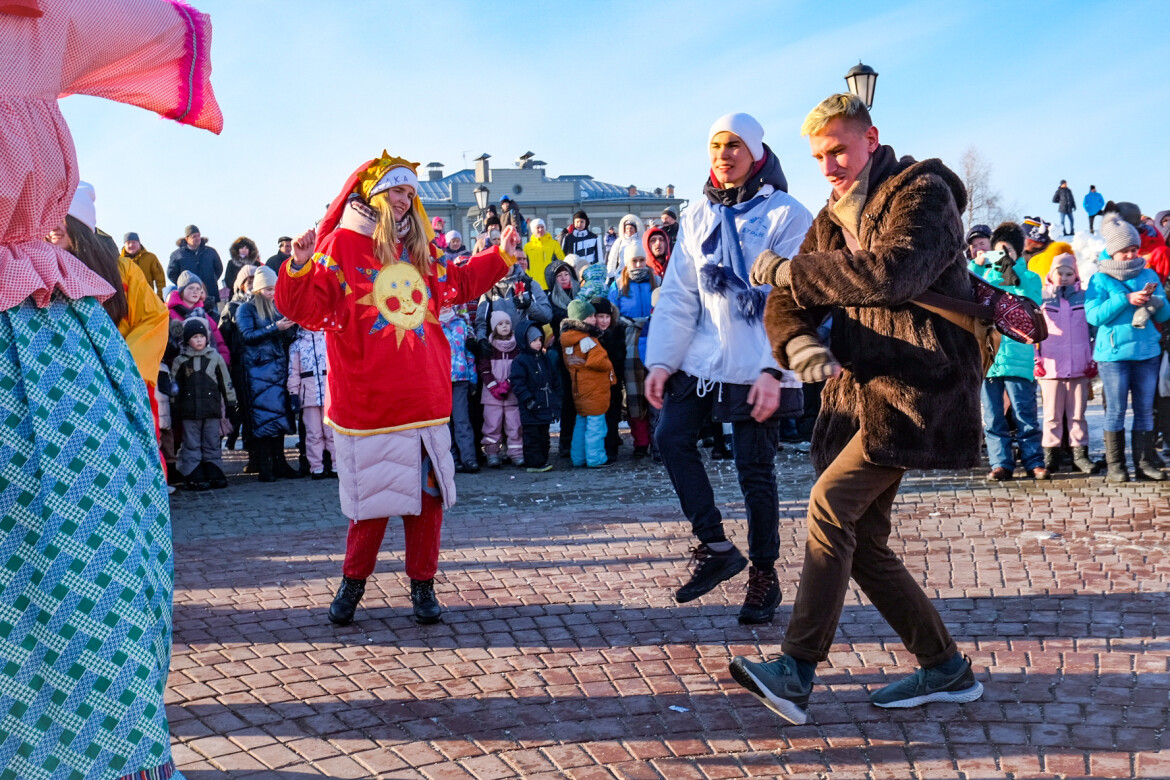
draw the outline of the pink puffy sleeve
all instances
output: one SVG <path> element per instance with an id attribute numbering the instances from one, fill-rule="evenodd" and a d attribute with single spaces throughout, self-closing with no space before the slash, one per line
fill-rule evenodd
<path id="1" fill-rule="evenodd" d="M 71 15 L 63 72 L 61 97 L 73 94 L 91 95 L 145 108 L 170 119 L 218 133 L 222 130 L 223 119 L 210 83 L 211 22 L 208 16 L 177 0 L 85 0 L 74 5 Z"/>

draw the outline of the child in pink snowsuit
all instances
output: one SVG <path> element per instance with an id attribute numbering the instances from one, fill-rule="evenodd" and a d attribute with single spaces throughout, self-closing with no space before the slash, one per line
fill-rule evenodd
<path id="1" fill-rule="evenodd" d="M 491 351 L 478 359 L 477 366 L 482 383 L 482 402 L 484 407 L 483 436 L 482 440 L 489 467 L 498 468 L 501 464 L 500 451 L 501 433 L 507 436 L 507 456 L 515 466 L 524 466 L 521 433 L 521 424 L 517 399 L 511 389 L 509 379 L 512 361 L 519 353 L 511 319 L 507 312 L 498 311 L 492 313 L 489 325 L 491 329 L 488 339 Z"/>
<path id="2" fill-rule="evenodd" d="M 329 452 L 332 464 L 336 456 L 332 429 L 324 423 L 324 411 L 327 380 L 327 365 L 325 336 L 323 332 L 301 328 L 298 337 L 289 350 L 287 389 L 295 409 L 299 401 L 306 432 L 305 437 L 306 454 L 313 480 L 337 476 L 335 472 L 325 470 L 323 455 L 325 451 Z"/>
<path id="3" fill-rule="evenodd" d="M 1085 415 L 1089 392 L 1090 379 L 1098 373 L 1092 357 L 1092 343 L 1085 313 L 1085 293 L 1082 289 L 1075 257 L 1065 252 L 1054 259 L 1046 279 L 1042 308 L 1048 327 L 1049 337 L 1037 345 L 1036 368 L 1035 374 L 1040 384 L 1043 401 L 1043 440 L 1046 463 L 1055 463 L 1067 419 L 1069 443 L 1072 449 L 1076 468 L 1085 473 L 1092 473 L 1094 466 L 1088 456 L 1088 429 Z"/>

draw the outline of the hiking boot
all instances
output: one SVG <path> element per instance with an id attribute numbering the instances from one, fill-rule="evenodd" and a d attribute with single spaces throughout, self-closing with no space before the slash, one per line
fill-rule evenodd
<path id="1" fill-rule="evenodd" d="M 707 544 L 701 543 L 690 550 L 695 568 L 689 581 L 676 592 L 676 603 L 685 603 L 705 595 L 722 582 L 731 578 L 743 571 L 748 566 L 748 561 L 734 545 L 729 550 L 722 552 L 713 551 Z"/>
<path id="2" fill-rule="evenodd" d="M 329 610 L 329 620 L 338 625 L 347 625 L 353 621 L 355 610 L 364 593 L 366 585 L 366 579 L 354 579 L 343 577 L 342 582 Z"/>
<path id="3" fill-rule="evenodd" d="M 1150 431 L 1131 431 L 1131 450 L 1133 454 L 1135 469 L 1135 476 L 1140 480 L 1163 481 L 1167 478 L 1154 460 L 1154 433 Z"/>
<path id="4" fill-rule="evenodd" d="M 742 624 L 763 624 L 771 622 L 782 597 L 777 574 L 774 568 L 767 571 L 762 570 L 753 565 L 749 568 L 749 577 L 746 596 L 737 621 Z"/>
<path id="5" fill-rule="evenodd" d="M 1089 458 L 1088 451 L 1088 447 L 1072 447 L 1073 464 L 1079 472 L 1086 474 L 1091 474 L 1096 472 L 1096 464 Z"/>
<path id="6" fill-rule="evenodd" d="M 1000 482 L 1012 480 L 1013 476 L 1012 470 L 1002 467 L 995 467 L 987 476 L 987 480 Z"/>
<path id="7" fill-rule="evenodd" d="M 886 708 L 910 708 L 933 702 L 944 702 L 961 703 L 974 701 L 982 697 L 983 687 L 974 677 L 969 658 L 964 655 L 959 670 L 949 674 L 941 671 L 939 667 L 919 668 L 911 675 L 871 693 L 870 700 L 875 706 Z"/>
<path id="8" fill-rule="evenodd" d="M 1061 458 L 1060 448 L 1056 447 L 1043 447 L 1044 457 L 1044 463 L 1043 468 L 1050 473 L 1057 473 Z"/>
<path id="9" fill-rule="evenodd" d="M 808 701 L 812 686 L 811 680 L 806 683 L 800 676 L 796 660 L 790 656 L 780 655 L 767 662 L 751 662 L 742 657 L 735 657 L 730 665 L 730 672 L 734 680 L 771 710 L 794 725 L 804 725 L 808 719 Z"/>
<path id="10" fill-rule="evenodd" d="M 1125 449 L 1125 436 L 1124 431 L 1105 431 L 1104 435 L 1107 470 L 1107 482 L 1120 483 L 1128 482 L 1129 476 L 1126 466 Z"/>
<path id="11" fill-rule="evenodd" d="M 411 599 L 413 606 L 415 620 L 420 624 L 431 624 L 439 622 L 441 618 L 442 610 L 434 592 L 433 579 L 424 581 L 411 579 Z"/>

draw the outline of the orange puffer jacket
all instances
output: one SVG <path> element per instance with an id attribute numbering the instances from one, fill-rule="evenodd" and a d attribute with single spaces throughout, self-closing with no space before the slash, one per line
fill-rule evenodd
<path id="1" fill-rule="evenodd" d="M 610 387 L 617 382 L 607 353 L 600 343 L 600 330 L 579 320 L 565 318 L 562 322 L 560 340 L 564 362 L 571 378 L 573 398 L 578 415 L 585 416 L 603 415 L 608 411 L 610 400 Z"/>

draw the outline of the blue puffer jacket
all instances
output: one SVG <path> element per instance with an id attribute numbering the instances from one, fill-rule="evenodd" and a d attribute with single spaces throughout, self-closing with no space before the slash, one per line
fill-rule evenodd
<path id="1" fill-rule="evenodd" d="M 608 298 L 620 315 L 634 321 L 642 326 L 638 342 L 638 351 L 640 360 L 644 363 L 646 359 L 646 351 L 648 336 L 648 331 L 643 320 L 649 317 L 651 312 L 653 287 L 650 281 L 640 282 L 630 282 L 627 295 L 622 296 L 619 284 L 615 281 L 610 290 Z"/>
<path id="2" fill-rule="evenodd" d="M 1134 278 L 1123 282 L 1098 271 L 1091 277 L 1086 295 L 1085 310 L 1088 323 L 1098 327 L 1094 350 L 1094 359 L 1098 362 L 1135 361 L 1157 357 L 1161 352 L 1159 331 L 1152 323 L 1143 328 L 1134 328 L 1131 321 L 1137 308 L 1128 301 L 1127 294 L 1141 290 L 1148 283 L 1156 283 L 1154 297 L 1160 298 L 1164 305 L 1150 318 L 1155 322 L 1164 322 L 1170 319 L 1170 306 L 1166 305 L 1166 294 L 1155 272 L 1146 268 Z"/>
<path id="3" fill-rule="evenodd" d="M 987 378 L 998 378 L 1013 377 L 1035 380 L 1035 347 L 1004 336 L 997 352 L 995 360 L 987 374 Z M 992 285 L 1017 295 L 1025 296 L 1039 305 L 1042 297 L 1042 282 L 1038 274 L 1028 270 L 1026 258 L 1019 257 L 1012 267 L 1021 282 L 1015 286 L 1003 285 L 1003 275 L 997 268 L 981 266 L 971 263 L 970 269 Z"/>
<path id="4" fill-rule="evenodd" d="M 262 318 L 253 301 L 240 305 L 236 316 L 240 337 L 244 345 L 243 356 L 244 375 L 249 403 L 252 435 L 258 437 L 282 436 L 293 432 L 287 390 L 288 367 L 287 344 L 296 337 L 296 328 L 280 331 L 274 320 Z"/>

